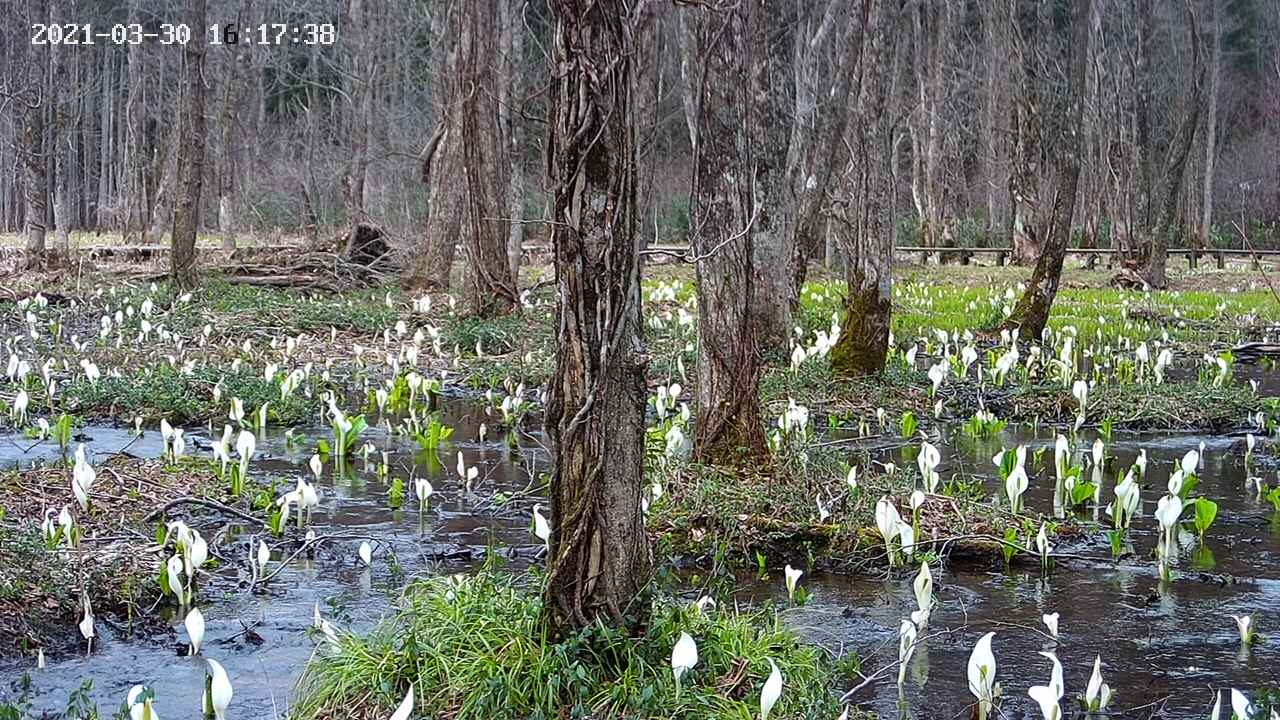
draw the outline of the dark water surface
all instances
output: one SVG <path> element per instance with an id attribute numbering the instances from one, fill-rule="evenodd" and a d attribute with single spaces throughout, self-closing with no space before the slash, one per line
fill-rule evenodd
<path id="1" fill-rule="evenodd" d="M 1109 544 L 1088 513 L 1084 538 L 1061 548 L 1086 559 L 1060 560 L 1047 578 L 1035 571 L 967 566 L 934 571 L 937 606 L 908 670 L 903 706 L 891 671 L 859 692 L 853 702 L 887 717 L 967 718 L 966 662 L 975 640 L 991 630 L 1004 693 L 1003 716 L 1009 718 L 1039 716 L 1025 689 L 1047 681 L 1051 665 L 1036 651 L 1055 649 L 1065 668 L 1068 710 L 1085 687 L 1096 654 L 1102 657 L 1104 678 L 1118 694 L 1111 710 L 1137 708 L 1130 717 L 1147 717 L 1163 707 L 1164 717 L 1207 717 L 1212 688 L 1236 686 L 1251 691 L 1280 684 L 1280 639 L 1242 652 L 1232 614 L 1252 613 L 1260 634 L 1280 636 L 1280 522 L 1246 482 L 1243 436 L 1118 435 L 1105 446 L 1110 463 L 1102 499 L 1110 502 L 1117 475 L 1145 448 L 1150 466 L 1142 493 L 1144 514 L 1134 520 L 1132 555 L 1113 563 Z M 363 631 L 388 612 L 408 576 L 464 571 L 481 563 L 488 547 L 502 548 L 518 568 L 536 560 L 536 542 L 529 533 L 531 474 L 545 470 L 546 456 L 537 434 L 523 436 L 515 454 L 499 439 L 478 443 L 479 424 L 487 419 L 474 403 L 454 402 L 445 407 L 444 420 L 456 430 L 433 463 L 410 441 L 373 430 L 365 438 L 388 452 L 392 477 L 427 476 L 436 488 L 428 512 L 421 515 L 408 482 L 404 510 L 389 510 L 384 480 L 357 458 L 340 477 L 329 463 L 321 483 L 322 505 L 312 518 L 316 534 L 349 536 L 321 547 L 314 558 L 294 559 L 262 595 L 248 594 L 241 569 L 225 566 L 202 590 L 200 604 L 208 625 L 202 654 L 223 663 L 235 689 L 231 718 L 272 718 L 286 715 L 297 676 L 317 645 L 309 629 L 314 607 L 339 628 Z M 14 701 L 24 673 L 31 678 L 27 699 L 36 711 L 61 711 L 69 693 L 91 678 L 93 699 L 109 715 L 135 683 L 153 687 L 161 717 L 195 717 L 200 703 L 202 663 L 178 654 L 187 637 L 177 617 L 172 635 L 126 641 L 100 618 L 93 656 L 50 656 L 46 670 L 38 671 L 29 657 L 0 661 L 0 700 Z M 801 582 L 813 595 L 805 606 L 783 611 L 789 624 L 818 643 L 859 653 L 865 674 L 896 661 L 898 624 L 914 607 L 910 571 L 887 577 L 806 576 Z M 1201 545 L 1186 537 L 1175 581 L 1162 587 L 1151 554 L 1156 534 L 1152 512 L 1175 462 L 1203 442 L 1205 458 L 1198 490 L 1219 503 L 1219 517 Z M 1006 431 L 999 438 L 975 441 L 946 426 L 932 441 L 943 450 L 942 478 L 961 471 L 986 477 L 989 494 L 1000 492 L 990 459 L 1003 446 L 1047 447 L 1039 467 L 1028 457 L 1027 508 L 1049 512 L 1053 501 L 1053 429 Z M 254 477 L 279 478 L 286 488 L 307 471 L 308 453 L 287 450 L 282 433 L 272 432 L 260 442 Z M 87 448 L 99 458 L 131 442 L 129 431 L 94 426 Z M 742 599 L 786 604 L 779 572 L 771 583 L 744 582 Z M 0 447 L 0 465 L 28 464 L 55 458 L 56 449 L 23 453 L 11 442 Z M 913 467 L 912 452 L 883 439 L 872 453 L 879 459 Z M 458 450 L 481 474 L 469 495 L 453 471 Z M 153 456 L 160 451 L 159 433 L 151 431 L 128 451 Z M 1060 636 L 1056 644 L 1043 634 L 1042 613 L 1060 612 Z M 356 558 L 361 537 L 379 540 L 371 569 Z M 518 498 L 503 505 L 485 502 L 498 490 Z M 245 624 L 262 637 L 261 645 L 244 641 Z M 1094 436 L 1086 432 L 1076 451 L 1087 453 Z M 226 551 L 245 554 L 252 544 L 239 541 Z M 280 543 L 289 554 L 297 542 Z M 311 439 L 329 432 L 312 428 Z"/>

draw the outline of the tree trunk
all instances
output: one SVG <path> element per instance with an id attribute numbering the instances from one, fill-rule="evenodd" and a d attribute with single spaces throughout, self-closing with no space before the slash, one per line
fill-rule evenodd
<path id="1" fill-rule="evenodd" d="M 1056 133 L 1049 140 L 1056 163 L 1057 182 L 1044 246 L 1027 287 L 1003 327 L 1017 328 L 1023 340 L 1037 341 L 1046 326 L 1059 284 L 1066 250 L 1070 238 L 1079 182 L 1087 68 L 1089 61 L 1089 43 L 1094 0 L 1072 0 L 1072 39 L 1068 51 L 1069 84 L 1063 100 L 1050 104 L 1051 119 L 1046 120 Z"/>
<path id="2" fill-rule="evenodd" d="M 1188 160 L 1190 156 L 1204 103 L 1204 73 L 1197 19 L 1191 1 L 1187 0 L 1186 9 L 1192 52 L 1192 84 L 1191 93 L 1187 101 L 1188 109 L 1177 130 L 1169 150 L 1169 160 L 1164 170 L 1165 194 L 1164 206 L 1151 233 L 1143 276 L 1143 280 L 1151 287 L 1161 289 L 1167 286 L 1166 266 L 1169 237 L 1175 222 L 1179 194 L 1183 188 Z"/>
<path id="3" fill-rule="evenodd" d="M 899 20 L 893 3 L 882 0 L 864 0 L 860 39 L 862 60 L 861 81 L 849 102 L 854 106 L 846 137 L 851 151 L 848 165 L 838 184 L 832 222 L 845 262 L 846 293 L 843 305 L 844 317 L 840 335 L 829 356 L 833 373 L 843 378 L 878 374 L 884 370 L 888 347 L 892 304 L 891 264 L 893 259 L 891 197 L 893 186 L 891 167 L 895 144 L 894 131 L 895 45 Z"/>
<path id="4" fill-rule="evenodd" d="M 912 10 L 913 66 L 916 82 L 917 105 L 910 124 L 912 141 L 912 194 L 920 224 L 920 245 L 930 248 L 937 247 L 942 236 L 944 218 L 943 189 L 940 182 L 941 164 L 942 120 L 940 116 L 944 85 L 942 75 L 952 9 L 950 0 L 918 0 Z"/>
<path id="5" fill-rule="evenodd" d="M 222 238 L 222 249 L 233 250 L 236 245 L 236 223 L 234 201 L 236 182 L 238 148 L 237 143 L 238 107 L 240 98 L 241 60 L 238 50 L 231 48 L 224 71 L 222 105 L 219 118 L 220 140 L 220 152 L 218 158 L 218 230 Z"/>
<path id="6" fill-rule="evenodd" d="M 458 180 L 462 174 L 461 128 L 461 108 L 458 30 L 455 13 L 443 13 L 436 18 L 438 26 L 432 34 L 441 41 L 440 82 L 435 91 L 439 99 L 440 124 L 422 152 L 422 178 L 427 188 L 428 213 L 419 250 L 409 266 L 404 282 L 406 289 L 420 291 L 449 291 L 456 245 L 464 227 L 464 207 L 465 183 Z"/>
<path id="7" fill-rule="evenodd" d="M 792 122 L 792 44 L 795 40 L 792 13 L 788 3 L 757 0 L 752 11 L 760 16 L 760 24 L 745 41 L 753 45 L 750 51 L 753 63 L 748 76 L 751 106 L 757 118 L 749 138 L 754 154 L 754 221 L 751 227 L 753 255 L 752 307 L 751 313 L 757 340 L 762 350 L 780 355 L 786 353 L 791 335 L 791 277 L 788 271 L 792 250 L 786 218 L 789 209 L 784 195 L 787 178 L 788 144 Z"/>
<path id="8" fill-rule="evenodd" d="M 790 275 L 787 326 L 791 325 L 790 316 L 797 308 L 810 257 L 821 249 L 831 234 L 822 231 L 828 222 L 821 215 L 828 191 L 848 119 L 851 92 L 860 56 L 862 37 L 858 34 L 865 23 L 861 13 L 867 12 L 869 2 L 854 3 L 843 0 L 829 0 L 820 23 L 811 32 L 802 25 L 797 39 L 794 65 L 796 93 L 795 116 L 788 155 L 786 186 L 787 191 L 784 233 L 790 252 L 788 260 Z M 828 265 L 835 245 L 828 242 Z M 820 70 L 827 63 L 831 69 L 824 75 Z"/>
<path id="9" fill-rule="evenodd" d="M 697 420 L 694 449 L 696 459 L 713 463 L 744 463 L 766 455 L 757 391 L 761 367 L 752 315 L 754 242 L 761 209 L 757 204 L 755 143 L 758 121 L 753 75 L 763 71 L 766 59 L 752 55 L 759 47 L 750 39 L 763 28 L 759 0 L 748 0 L 731 8 L 714 10 L 702 5 L 681 12 L 685 28 L 683 65 L 691 70 L 686 79 L 686 106 L 691 108 L 695 168 L 690 201 L 691 245 L 697 258 L 698 308 Z"/>
<path id="10" fill-rule="evenodd" d="M 19 97 L 15 99 L 20 112 L 22 137 L 18 153 L 21 165 L 24 209 L 25 263 L 26 268 L 35 268 L 41 263 L 46 247 L 48 201 L 47 152 L 44 119 L 48 102 L 48 60 L 47 47 L 43 52 L 30 47 L 22 69 L 26 82 Z M 45 3 L 32 3 L 32 17 L 44 17 Z"/>
<path id="11" fill-rule="evenodd" d="M 501 55 L 499 83 L 500 95 L 498 107 L 504 152 L 510 171 L 507 182 L 504 214 L 512 220 L 508 223 L 507 252 L 512 279 L 518 284 L 524 237 L 523 206 L 525 186 L 524 178 L 525 124 L 519 114 L 523 93 L 522 75 L 523 71 L 524 24 L 520 16 L 521 0 L 499 0 L 501 39 Z"/>
<path id="12" fill-rule="evenodd" d="M 641 505 L 645 458 L 646 358 L 641 317 L 639 241 L 635 231 L 636 156 L 631 85 L 640 14 L 624 0 L 552 0 L 554 61 L 551 130 L 548 140 L 549 181 L 554 198 L 552 238 L 558 287 L 557 319 L 558 345 L 545 422 L 552 445 L 550 566 L 544 592 L 544 617 L 554 638 L 601 622 L 639 635 L 649 623 L 650 602 L 645 593 L 651 562 Z"/>
<path id="13" fill-rule="evenodd" d="M 177 194 L 175 198 L 171 244 L 171 280 L 178 289 L 190 290 L 196 286 L 195 247 L 199 223 L 205 147 L 204 86 L 205 32 L 195 33 L 184 49 L 183 85 L 184 89 L 179 119 L 179 130 L 176 135 L 177 155 Z M 205 28 L 206 0 L 191 0 L 190 13 L 190 28 Z"/>
<path id="14" fill-rule="evenodd" d="M 1197 235 L 1199 248 L 1205 248 L 1209 246 L 1211 239 L 1214 199 L 1214 173 L 1216 158 L 1217 123 L 1220 88 L 1222 32 L 1217 3 L 1211 3 L 1211 29 L 1212 45 L 1209 75 L 1208 114 L 1206 126 L 1204 170 L 1202 185 L 1202 199 L 1201 216 Z"/>
<path id="15" fill-rule="evenodd" d="M 508 222 L 505 218 L 506 198 L 506 155 L 498 120 L 496 97 L 496 34 L 492 24 L 496 9 L 495 0 L 475 0 L 466 4 L 460 42 L 462 86 L 468 89 L 461 102 L 461 130 L 463 166 L 467 190 L 466 207 L 469 226 L 466 241 L 468 268 L 467 298 L 472 312 L 482 318 L 516 311 L 519 306 L 516 286 L 507 252 Z"/>
<path id="16" fill-rule="evenodd" d="M 49 155 L 54 168 L 53 212 L 56 248 L 65 251 L 70 249 L 71 201 L 70 173 L 74 160 L 69 122 L 68 105 L 73 101 L 74 95 L 67 78 L 75 56 L 67 54 L 77 49 L 56 45 L 50 45 L 50 81 L 47 85 L 49 100 L 52 104 L 52 124 L 47 138 Z M 50 7 L 50 22 L 56 24 L 66 20 L 55 2 Z"/>
<path id="17" fill-rule="evenodd" d="M 375 66 L 369 58 L 371 38 L 366 37 L 367 21 L 364 0 L 348 0 L 346 38 L 344 46 L 349 52 L 345 74 L 348 102 L 346 127 L 350 138 L 348 158 L 342 179 L 343 200 L 350 237 L 355 235 L 357 226 L 369 223 L 369 218 L 365 200 L 369 159 L 368 152 L 372 95 L 376 82 L 374 75 Z"/>
<path id="18" fill-rule="evenodd" d="M 117 132 L 114 112 L 117 100 L 115 94 L 113 53 L 102 53 L 102 92 L 100 101 L 98 186 L 94 224 L 95 232 L 100 232 L 114 222 L 110 213 L 115 203 L 114 193 L 116 189 L 111 182 L 115 171 L 115 139 Z"/>

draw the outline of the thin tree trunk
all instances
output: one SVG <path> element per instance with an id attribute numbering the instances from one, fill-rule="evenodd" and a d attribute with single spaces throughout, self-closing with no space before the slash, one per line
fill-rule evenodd
<path id="1" fill-rule="evenodd" d="M 1206 128 L 1204 170 L 1202 185 L 1202 203 L 1198 236 L 1199 248 L 1209 247 L 1212 228 L 1214 201 L 1214 175 L 1216 159 L 1217 125 L 1221 67 L 1222 34 L 1218 3 L 1211 3 L 1211 35 L 1213 44 L 1212 48 L 1209 75 L 1208 115 Z"/>
<path id="2" fill-rule="evenodd" d="M 1188 110 L 1178 127 L 1169 150 L 1169 161 L 1164 170 L 1165 194 L 1164 204 L 1150 238 L 1146 265 L 1143 271 L 1143 279 L 1150 287 L 1162 289 L 1167 286 L 1166 268 L 1169 237 L 1175 222 L 1179 194 L 1183 188 L 1188 160 L 1190 156 L 1204 103 L 1204 71 L 1197 20 L 1191 0 L 1187 0 L 1185 8 L 1187 16 L 1192 52 L 1192 86 L 1188 104 Z"/>
<path id="3" fill-rule="evenodd" d="M 115 66 L 112 61 L 113 53 L 103 53 L 101 80 L 102 84 L 102 95 L 100 100 L 99 145 L 99 166 L 97 200 L 94 222 L 95 232 L 100 232 L 111 223 L 110 210 L 114 204 L 112 180 L 114 169 L 116 128 L 114 118 L 116 99 L 114 93 L 115 85 L 114 80 Z"/>
<path id="4" fill-rule="evenodd" d="M 349 0 L 347 11 L 347 38 L 344 44 L 349 50 L 346 73 L 349 102 L 347 110 L 347 128 L 350 138 L 347 163 L 342 178 L 343 200 L 350 238 L 354 239 L 356 226 L 369 222 L 366 204 L 366 186 L 369 160 L 368 149 L 371 119 L 370 110 L 376 79 L 373 75 L 374 65 L 368 56 L 371 46 L 371 39 L 367 37 L 367 21 L 364 0 Z"/>
<path id="5" fill-rule="evenodd" d="M 241 77 L 241 60 L 238 53 L 226 58 L 226 63 L 221 112 L 219 117 L 220 149 L 218 160 L 218 230 L 222 238 L 222 249 L 233 250 L 236 245 L 236 223 L 234 201 L 236 182 L 238 149 L 237 145 L 238 103 L 240 98 L 239 85 Z"/>
<path id="6" fill-rule="evenodd" d="M 548 575 L 544 592 L 544 617 L 553 638 L 602 622 L 639 635 L 647 626 L 651 604 L 645 593 L 651 562 L 641 505 L 645 458 L 646 356 L 641 315 L 639 241 L 635 231 L 636 148 L 631 87 L 636 38 L 644 15 L 622 0 L 552 0 L 554 71 L 548 158 L 549 178 L 554 200 L 552 233 L 558 289 L 557 322 L 559 340 L 545 419 L 553 450 L 551 534 Z"/>
<path id="7" fill-rule="evenodd" d="M 190 290 L 196 286 L 195 248 L 199 222 L 205 148 L 204 88 L 205 32 L 193 33 L 192 39 L 184 48 L 183 95 L 177 136 L 177 194 L 174 205 L 171 258 L 171 280 L 177 288 Z M 191 0 L 190 13 L 190 27 L 205 28 L 206 0 Z"/>
<path id="8" fill-rule="evenodd" d="M 67 78 L 73 58 L 67 55 L 76 48 L 50 45 L 50 73 L 48 86 L 48 99 L 52 104 L 52 123 L 47 137 L 48 151 L 54 168 L 53 189 L 53 212 L 55 245 L 57 249 L 65 251 L 71 247 L 69 233 L 71 221 L 70 196 L 70 174 L 73 161 L 72 142 L 69 130 L 68 106 L 73 97 L 69 91 Z M 56 24 L 63 22 L 63 13 L 56 2 L 50 6 L 50 22 Z"/>
<path id="9" fill-rule="evenodd" d="M 695 169 L 690 201 L 691 244 L 697 257 L 698 305 L 697 423 L 694 445 L 695 458 L 712 463 L 743 463 L 766 455 L 757 391 L 761 368 L 752 316 L 754 243 L 761 210 L 755 201 L 760 191 L 754 180 L 757 169 L 753 140 L 758 136 L 753 74 L 763 71 L 764 58 L 756 56 L 757 44 L 750 39 L 763 28 L 759 0 L 749 0 L 731 8 L 716 9 L 700 6 L 681 11 L 685 32 L 682 63 L 686 71 L 686 105 L 692 108 L 693 140 Z"/>
<path id="10" fill-rule="evenodd" d="M 498 106 L 505 152 L 510 169 L 505 204 L 506 214 L 511 220 L 508 224 L 507 250 L 512 278 L 518 282 L 524 236 L 523 209 L 525 183 L 524 152 L 524 132 L 525 124 L 518 115 L 523 93 L 522 73 L 523 69 L 524 26 L 520 14 L 521 0 L 499 0 L 501 32 L 501 73 L 499 78 L 500 96 Z"/>
<path id="11" fill-rule="evenodd" d="M 468 269 L 467 297 L 472 313 L 484 317 L 509 313 L 519 308 L 517 291 L 507 251 L 508 225 L 504 212 L 506 197 L 506 158 L 493 90 L 497 79 L 495 65 L 496 37 L 491 23 L 496 11 L 494 0 L 475 0 L 466 6 L 460 43 L 462 83 L 468 90 L 462 99 L 461 111 L 463 168 L 466 180 L 468 232 L 466 238 Z"/>
<path id="12" fill-rule="evenodd" d="M 1057 180 L 1046 236 L 1047 240 L 1024 292 L 1003 327 L 1017 328 L 1023 340 L 1038 341 L 1048 320 L 1058 287 L 1073 220 L 1080 175 L 1081 132 L 1083 128 L 1086 80 L 1091 32 L 1091 16 L 1095 0 L 1073 0 L 1072 41 L 1069 51 L 1069 81 L 1065 101 L 1053 103 L 1054 116 L 1050 121 L 1056 135 L 1048 140 L 1053 143 Z"/>
<path id="13" fill-rule="evenodd" d="M 866 22 L 859 12 L 865 13 L 870 5 L 866 2 L 856 3 L 846 0 L 830 0 L 816 31 L 797 36 L 795 65 L 796 113 L 788 156 L 786 188 L 788 192 L 784 234 L 788 240 L 790 279 L 786 328 L 791 326 L 790 316 L 797 308 L 810 257 L 827 243 L 829 264 L 834 247 L 830 234 L 823 231 L 827 224 L 821 214 L 831 183 L 836 159 L 842 150 L 840 140 L 845 132 L 862 40 L 860 33 Z M 827 83 L 819 68 L 827 58 L 831 66 Z"/>

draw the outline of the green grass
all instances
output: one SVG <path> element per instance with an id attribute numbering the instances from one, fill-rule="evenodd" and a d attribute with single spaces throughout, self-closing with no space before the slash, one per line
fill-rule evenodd
<path id="1" fill-rule="evenodd" d="M 1084 288 L 1065 286 L 1059 291 L 1048 325 L 1057 331 L 1072 325 L 1081 339 L 1116 345 L 1123 337 L 1135 343 L 1158 338 L 1167 330 L 1172 341 L 1203 346 L 1213 342 L 1237 342 L 1242 336 L 1242 323 L 1248 317 L 1259 323 L 1280 322 L 1280 307 L 1266 289 L 1231 292 L 1184 291 L 1143 293 L 1109 288 Z M 951 333 L 969 331 L 976 333 L 996 328 L 1020 295 L 1019 277 L 994 272 L 991 284 L 969 286 L 940 283 L 931 275 L 901 278 L 894 285 L 893 332 L 897 343 L 909 342 L 939 329 Z M 796 320 L 808 335 L 830 326 L 832 313 L 839 313 L 844 287 L 840 280 L 806 282 Z"/>
<path id="2" fill-rule="evenodd" d="M 91 384 L 81 376 L 61 393 L 61 400 L 67 409 L 82 415 L 130 418 L 136 415 L 146 419 L 165 418 L 175 425 L 195 423 L 227 415 L 232 396 L 243 400 L 246 415 L 255 412 L 263 402 L 270 402 L 268 413 L 272 424 L 297 425 L 316 419 L 319 406 L 318 397 L 306 398 L 299 392 L 281 400 L 278 382 L 267 382 L 260 372 L 245 366 L 233 372 L 226 368 L 207 366 L 197 368 L 188 376 L 165 362 L 151 367 L 137 368 L 120 377 L 104 377 Z M 221 400 L 214 402 L 213 388 L 220 382 L 222 386 Z"/>
<path id="3" fill-rule="evenodd" d="M 303 672 L 291 717 L 302 719 L 387 717 L 413 683 L 417 716 L 465 720 L 499 718 L 538 720 L 579 717 L 724 719 L 747 720 L 758 716 L 758 697 L 772 658 L 784 674 L 785 690 L 771 718 L 837 717 L 835 662 L 820 649 L 802 643 L 771 611 L 739 612 L 721 608 L 702 615 L 689 605 L 659 604 L 645 637 L 629 638 L 603 627 L 590 628 L 560 643 L 549 643 L 540 628 L 541 599 L 509 577 L 486 569 L 473 575 L 425 579 L 406 588 L 399 611 L 366 636 L 344 636 L 338 649 L 323 649 Z M 670 651 L 682 630 L 698 642 L 699 665 L 684 676 L 678 697 L 670 666 Z"/>
<path id="4" fill-rule="evenodd" d="M 403 301 L 398 289 L 361 289 L 335 294 L 289 289 L 267 288 L 233 284 L 216 277 L 209 277 L 193 298 L 192 310 L 212 313 L 216 316 L 267 315 L 280 318 L 280 330 L 293 333 L 327 331 L 331 328 L 368 333 L 377 333 L 394 325 L 398 316 L 397 309 L 386 306 L 385 299 L 389 292 L 394 303 Z"/>

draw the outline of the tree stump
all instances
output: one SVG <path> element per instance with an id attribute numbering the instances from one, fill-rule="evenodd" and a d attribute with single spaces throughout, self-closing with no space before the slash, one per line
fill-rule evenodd
<path id="1" fill-rule="evenodd" d="M 377 262 L 390 252 L 390 247 L 385 240 L 383 230 L 372 225 L 362 223 L 356 225 L 347 237 L 343 256 L 346 260 L 367 267 Z"/>

